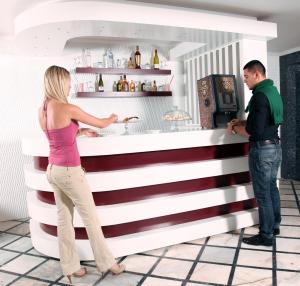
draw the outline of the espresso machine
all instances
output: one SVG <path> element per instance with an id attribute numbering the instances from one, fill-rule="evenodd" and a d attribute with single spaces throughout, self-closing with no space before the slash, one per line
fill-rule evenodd
<path id="1" fill-rule="evenodd" d="M 210 129 L 220 127 L 226 127 L 228 122 L 232 119 L 237 117 L 238 107 L 237 91 L 236 80 L 234 75 L 221 74 L 212 74 L 201 79 L 197 80 L 197 85 L 199 101 L 200 113 L 200 124 L 203 129 Z"/>

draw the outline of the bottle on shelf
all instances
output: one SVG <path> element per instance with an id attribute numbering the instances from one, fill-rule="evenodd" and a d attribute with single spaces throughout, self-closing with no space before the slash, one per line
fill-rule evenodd
<path id="1" fill-rule="evenodd" d="M 135 62 L 135 67 L 136 69 L 140 69 L 141 67 L 141 54 L 139 50 L 139 46 L 136 46 L 135 59 L 134 58 Z"/>
<path id="2" fill-rule="evenodd" d="M 156 81 L 154 80 L 152 88 L 152 92 L 153 91 L 157 92 L 157 88 Z"/>
<path id="3" fill-rule="evenodd" d="M 122 91 L 122 85 L 123 79 L 121 75 L 120 78 L 117 84 L 117 91 L 120 92 Z"/>
<path id="4" fill-rule="evenodd" d="M 122 91 L 128 92 L 129 90 L 129 85 L 127 80 L 126 79 L 126 75 L 123 75 L 122 87 Z"/>
<path id="5" fill-rule="evenodd" d="M 102 77 L 102 74 L 100 74 L 99 77 L 98 86 L 98 90 L 99 92 L 103 92 L 104 90 L 104 85 Z"/>
<path id="6" fill-rule="evenodd" d="M 153 60 L 154 69 L 159 69 L 159 59 L 157 49 L 155 49 L 155 52 Z"/>
<path id="7" fill-rule="evenodd" d="M 141 91 L 144 92 L 145 90 L 145 83 L 144 81 L 141 85 Z"/>
<path id="8" fill-rule="evenodd" d="M 134 63 L 131 57 L 130 58 L 128 61 L 127 66 L 129 69 L 134 69 L 135 67 Z"/>
<path id="9" fill-rule="evenodd" d="M 103 66 L 104 68 L 108 68 L 109 67 L 108 58 L 108 53 L 106 49 L 105 52 L 103 55 Z"/>
<path id="10" fill-rule="evenodd" d="M 117 83 L 115 80 L 113 83 L 112 90 L 115 92 L 119 91 L 117 89 Z"/>
<path id="11" fill-rule="evenodd" d="M 129 87 L 130 92 L 135 92 L 135 82 L 134 84 L 133 80 L 131 80 Z"/>

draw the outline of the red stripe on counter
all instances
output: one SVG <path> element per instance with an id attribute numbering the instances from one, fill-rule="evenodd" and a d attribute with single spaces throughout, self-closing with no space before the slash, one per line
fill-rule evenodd
<path id="1" fill-rule="evenodd" d="M 202 178 L 196 179 L 162 184 L 147 186 L 103 192 L 93 192 L 94 201 L 97 206 L 104 205 L 108 205 L 121 203 L 140 200 L 163 196 L 175 195 L 185 193 L 192 192 L 214 188 L 246 183 L 250 182 L 250 176 L 249 172 L 238 173 Z M 53 192 L 42 191 L 38 190 L 37 193 L 38 199 L 43 202 L 50 204 L 55 204 Z"/>
<path id="2" fill-rule="evenodd" d="M 103 226 L 102 229 L 105 237 L 116 237 L 124 235 L 136 233 L 149 230 L 190 222 L 204 219 L 212 217 L 240 211 L 250 209 L 256 207 L 256 202 L 254 198 L 249 200 L 241 201 L 223 205 L 206 208 L 182 213 L 174 214 L 166 216 L 154 218 L 132 222 L 115 225 L 107 226 Z M 46 233 L 57 237 L 57 227 L 55 226 L 40 223 L 41 227 Z M 75 228 L 75 235 L 76 239 L 88 239 L 87 234 L 85 228 Z"/>
<path id="3" fill-rule="evenodd" d="M 231 144 L 219 145 L 200 147 L 180 149 L 136 153 L 111 155 L 95 156 L 81 157 L 81 163 L 84 169 L 88 172 L 107 171 L 139 167 L 153 164 L 174 163 L 180 163 L 197 161 L 202 160 L 217 159 L 247 155 L 249 150 L 249 143 L 238 143 L 236 144 Z M 34 157 L 34 167 L 39 170 L 45 171 L 48 164 L 48 157 Z"/>

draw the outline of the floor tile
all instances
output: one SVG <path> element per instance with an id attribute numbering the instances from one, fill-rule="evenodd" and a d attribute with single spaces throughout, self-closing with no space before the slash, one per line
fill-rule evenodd
<path id="1" fill-rule="evenodd" d="M 40 266 L 27 274 L 29 276 L 31 276 L 48 280 L 52 280 L 52 281 L 56 280 L 63 275 L 60 265 L 59 261 L 53 260 L 48 260 Z"/>
<path id="2" fill-rule="evenodd" d="M 276 256 L 277 264 L 277 268 L 279 269 L 283 269 L 296 270 L 300 271 L 300 254 L 293 254 L 277 253 Z"/>
<path id="3" fill-rule="evenodd" d="M 280 197 L 281 201 L 295 201 L 295 195 L 293 193 L 289 193 L 287 194 L 281 194 Z"/>
<path id="4" fill-rule="evenodd" d="M 95 284 L 95 286 L 136 286 L 143 277 L 144 276 L 128 273 L 124 273 L 120 275 L 108 275 L 104 280 L 99 282 L 100 283 Z"/>
<path id="5" fill-rule="evenodd" d="M 15 275 L 2 272 L 0 272 L 0 286 L 4 286 L 11 282 L 17 278 L 19 277 Z"/>
<path id="6" fill-rule="evenodd" d="M 179 258 L 186 259 L 195 260 L 200 251 L 200 250 L 202 246 L 201 245 L 197 246 L 199 245 L 178 244 L 180 245 L 175 245 L 169 248 L 165 255 L 167 257 Z"/>
<path id="7" fill-rule="evenodd" d="M 281 207 L 290 208 L 297 208 L 297 205 L 295 201 L 281 201 Z"/>
<path id="8" fill-rule="evenodd" d="M 247 285 L 264 286 L 268 286 L 272 285 L 272 270 L 257 269 L 244 267 L 236 267 L 233 279 L 233 285 Z"/>
<path id="9" fill-rule="evenodd" d="M 9 243 L 11 243 L 11 242 L 20 238 L 20 236 L 12 235 L 13 234 L 0 233 L 0 247 L 2 247 Z"/>
<path id="10" fill-rule="evenodd" d="M 277 286 L 285 286 L 300 285 L 300 273 L 295 272 L 277 271 Z"/>
<path id="11" fill-rule="evenodd" d="M 300 239 L 294 239 L 282 238 L 278 237 L 277 239 L 276 237 L 276 249 L 277 251 L 290 252 L 299 253 L 300 255 Z"/>
<path id="12" fill-rule="evenodd" d="M 223 284 L 227 284 L 231 269 L 231 266 L 219 265 L 215 264 L 201 263 L 203 262 L 199 263 L 198 263 L 190 279 L 191 281 L 195 281 L 212 283 Z"/>
<path id="13" fill-rule="evenodd" d="M 10 220 L 12 221 L 8 221 L 0 222 L 0 231 L 5 231 L 11 228 L 12 228 L 17 225 L 21 223 L 18 221 Z"/>
<path id="14" fill-rule="evenodd" d="M 299 238 L 300 238 L 300 227 L 281 226 L 280 229 L 280 236 L 290 237 Z"/>
<path id="15" fill-rule="evenodd" d="M 156 267 L 152 273 L 155 275 L 180 279 L 185 279 L 187 276 L 194 262 L 176 260 L 170 259 L 162 259 Z"/>
<path id="16" fill-rule="evenodd" d="M 43 254 L 39 252 L 35 249 L 34 248 L 29 251 L 27 252 L 34 255 L 43 256 Z"/>
<path id="17" fill-rule="evenodd" d="M 19 255 L 18 253 L 10 252 L 11 251 L 0 250 L 0 266 L 1 266 L 10 260 Z"/>
<path id="18" fill-rule="evenodd" d="M 299 210 L 295 208 L 291 209 L 292 208 L 281 208 L 281 214 L 284 215 L 294 215 L 299 216 Z"/>
<path id="19" fill-rule="evenodd" d="M 216 247 L 210 246 L 206 246 L 200 258 L 201 261 L 214 262 L 221 263 L 225 263 L 232 264 L 236 250 L 237 249 L 228 248 Z"/>
<path id="20" fill-rule="evenodd" d="M 75 285 L 94 285 L 97 281 L 101 279 L 102 275 L 97 269 L 93 268 L 87 267 L 88 273 L 82 277 L 76 277 L 72 276 L 72 283 Z M 62 279 L 59 280 L 60 283 L 64 283 L 68 284 L 68 278 L 65 276 L 63 276 Z M 61 273 L 61 269 L 59 272 Z"/>
<path id="21" fill-rule="evenodd" d="M 21 255 L 23 256 L 20 256 L 10 262 L 6 264 L 0 268 L 2 270 L 4 270 L 17 273 L 19 274 L 23 274 L 30 270 L 45 260 L 46 259 L 42 258 L 26 255 Z"/>
<path id="22" fill-rule="evenodd" d="M 137 255 L 131 255 L 133 256 L 128 256 L 123 262 L 126 266 L 126 270 L 139 273 L 148 273 L 149 271 L 156 262 L 158 259 L 159 258 L 149 256 Z"/>
<path id="23" fill-rule="evenodd" d="M 207 286 L 207 284 L 197 283 L 193 283 L 189 282 L 185 285 L 188 286 L 197 286 L 206 285 Z"/>
<path id="24" fill-rule="evenodd" d="M 206 237 L 202 238 L 201 238 L 191 241 L 190 242 L 190 243 L 195 244 L 204 244 L 206 239 Z"/>
<path id="25" fill-rule="evenodd" d="M 182 282 L 178 281 L 156 278 L 152 277 L 149 277 L 143 282 L 142 286 L 181 286 Z"/>
<path id="26" fill-rule="evenodd" d="M 252 266 L 268 268 L 272 268 L 272 252 L 260 251 L 250 250 L 240 249 L 240 250 L 237 262 L 238 265 Z"/>
<path id="27" fill-rule="evenodd" d="M 282 219 L 281 224 L 285 224 L 289 225 L 300 226 L 300 217 L 298 216 L 282 216 Z"/>
<path id="28" fill-rule="evenodd" d="M 237 247 L 238 242 L 239 238 L 239 235 L 231 233 L 223 233 L 225 234 L 220 234 L 212 236 L 209 239 L 207 245 L 215 245 L 233 247 Z"/>
<path id="29" fill-rule="evenodd" d="M 30 232 L 29 227 L 29 223 L 22 223 L 22 224 L 10 229 L 9 230 L 8 232 L 12 234 L 25 235 L 26 235 Z"/>
<path id="30" fill-rule="evenodd" d="M 12 243 L 11 243 L 4 247 L 4 249 L 8 249 L 22 252 L 26 252 L 27 251 L 33 247 L 32 244 L 31 239 L 27 237 L 23 237 L 18 240 Z"/>
<path id="31" fill-rule="evenodd" d="M 144 254 L 147 254 L 157 256 L 161 256 L 164 252 L 166 248 L 158 248 L 160 249 L 156 249 L 144 252 Z"/>
<path id="32" fill-rule="evenodd" d="M 258 225 L 254 225 L 256 226 L 253 226 L 245 228 L 244 232 L 244 236 L 245 234 L 250 235 L 254 235 L 258 234 L 259 230 L 259 229 Z"/>
<path id="33" fill-rule="evenodd" d="M 25 278 L 22 278 L 13 283 L 13 286 L 46 286 L 50 284 L 46 282 L 45 282 L 32 279 L 27 278 L 23 277 Z"/>

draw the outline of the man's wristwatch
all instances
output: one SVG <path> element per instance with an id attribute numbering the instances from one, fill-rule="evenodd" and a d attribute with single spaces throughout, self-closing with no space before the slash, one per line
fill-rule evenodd
<path id="1" fill-rule="evenodd" d="M 232 129 L 232 134 L 234 134 L 234 135 L 238 133 L 234 130 L 234 126 Z"/>

